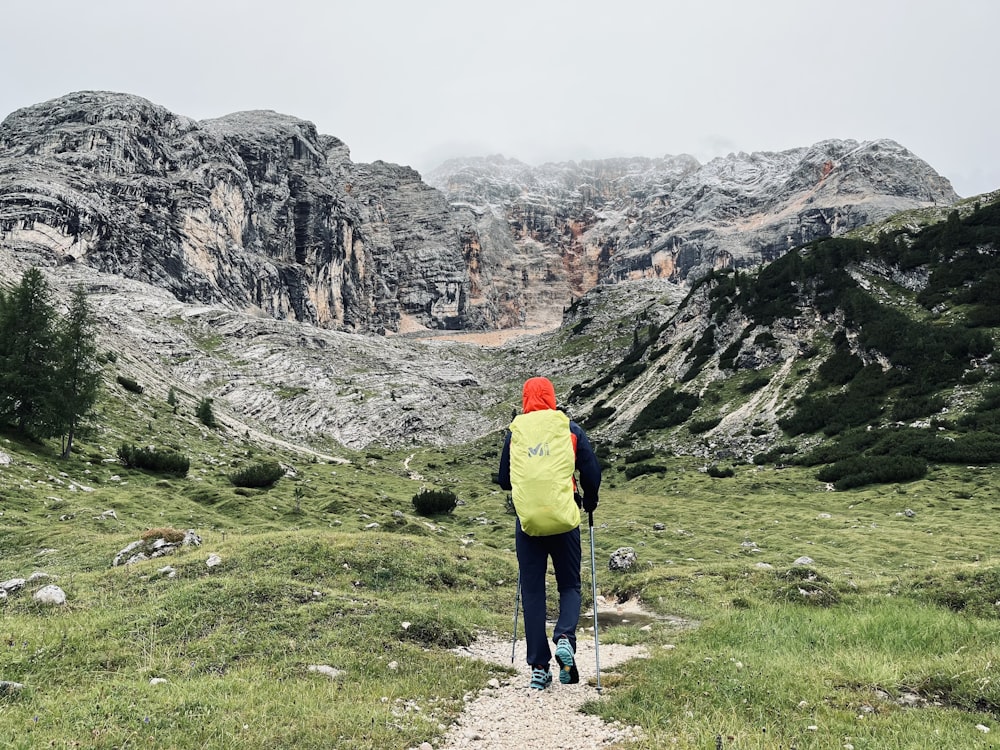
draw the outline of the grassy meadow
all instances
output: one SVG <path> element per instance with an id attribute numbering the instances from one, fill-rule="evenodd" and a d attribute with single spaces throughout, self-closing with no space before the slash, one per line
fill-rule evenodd
<path id="1" fill-rule="evenodd" d="M 409 748 L 437 738 L 461 709 L 463 697 L 506 671 L 449 653 L 485 629 L 509 638 L 514 597 L 513 517 L 505 512 L 505 494 L 492 484 L 500 435 L 460 448 L 338 453 L 338 462 L 263 447 L 244 438 L 205 428 L 147 397 L 124 396 L 104 403 L 107 427 L 82 438 L 72 459 L 59 461 L 50 447 L 1 436 L 0 448 L 13 462 L 0 468 L 0 581 L 43 571 L 56 580 L 37 580 L 0 602 L 0 679 L 25 685 L 0 694 L 0 745 L 12 748 Z M 624 459 L 612 452 L 594 528 L 599 590 L 605 597 L 637 598 L 662 618 L 649 631 L 629 624 L 604 629 L 600 642 L 645 643 L 651 655 L 603 676 L 604 690 L 584 710 L 644 728 L 643 748 L 986 748 L 1000 731 L 1000 565 L 995 553 L 1000 480 L 997 468 L 939 467 L 918 482 L 831 493 L 810 469 L 738 466 L 734 477 L 713 479 L 694 459 L 663 457 L 667 472 L 625 480 Z M 117 445 L 135 429 L 191 457 L 188 477 L 171 478 L 123 468 L 114 459 Z M 195 529 L 203 544 L 123 568 L 110 564 L 120 549 L 152 528 Z M 292 471 L 269 490 L 236 489 L 226 475 L 252 461 L 277 458 Z M 462 501 L 452 514 L 425 519 L 415 513 L 410 499 L 422 487 L 451 488 Z M 608 556 L 623 545 L 635 548 L 640 563 L 629 573 L 608 571 Z M 48 582 L 61 586 L 69 598 L 64 606 L 37 605 L 30 593 Z M 590 569 L 584 571 L 585 607 L 590 605 Z M 338 670 L 334 678 L 309 668 L 317 664 Z M 212 552 L 222 564 L 205 565 Z"/>

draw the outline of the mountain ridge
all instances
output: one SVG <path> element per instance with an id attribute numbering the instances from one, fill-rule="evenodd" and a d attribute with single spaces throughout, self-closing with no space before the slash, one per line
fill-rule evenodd
<path id="1" fill-rule="evenodd" d="M 343 140 L 319 133 L 312 122 L 266 110 L 246 111 L 198 122 L 137 96 L 107 92 L 78 92 L 11 113 L 0 125 L 0 240 L 13 250 L 52 265 L 75 261 L 168 288 L 177 298 L 338 329 L 376 333 L 398 331 L 403 315 L 430 329 L 488 329 L 557 324 L 563 306 L 600 283 L 658 277 L 685 282 L 718 267 L 757 265 L 815 237 L 841 233 L 899 210 L 955 200 L 949 183 L 895 142 L 830 141 L 786 152 L 733 155 L 701 165 L 691 156 L 601 160 L 528 168 L 514 160 L 486 159 L 479 165 L 502 170 L 499 181 L 487 173 L 467 179 L 462 192 L 441 192 L 412 169 L 383 162 L 355 165 Z"/>

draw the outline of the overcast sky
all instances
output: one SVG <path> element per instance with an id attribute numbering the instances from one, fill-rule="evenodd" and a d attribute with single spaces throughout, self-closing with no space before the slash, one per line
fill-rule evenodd
<path id="1" fill-rule="evenodd" d="M 345 140 L 356 163 L 382 159 L 428 171 L 447 157 L 501 154 L 530 163 L 624 156 L 695 155 L 701 162 L 736 151 L 779 151 L 829 139 L 894 139 L 928 162 L 964 197 L 1000 188 L 1000 42 L 1000 0 L 563 0 L 273 0 L 32 0 L 0 0 L 0 119 L 17 109 L 87 88 L 135 93 L 176 113 L 202 120 L 240 110 L 269 109 L 314 122 L 319 130 Z"/>

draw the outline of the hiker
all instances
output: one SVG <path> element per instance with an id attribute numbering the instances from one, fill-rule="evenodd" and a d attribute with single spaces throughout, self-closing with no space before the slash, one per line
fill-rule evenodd
<path id="1" fill-rule="evenodd" d="M 581 558 L 580 505 L 590 514 L 597 508 L 601 474 L 600 465 L 582 428 L 558 409 L 553 384 L 545 377 L 533 377 L 523 384 L 522 413 L 513 419 L 503 445 L 498 478 L 501 488 L 511 490 L 517 516 L 515 537 L 527 649 L 527 661 L 532 671 L 530 688 L 543 690 L 553 681 L 549 666 L 552 653 L 546 634 L 546 575 L 548 560 L 551 556 L 559 594 L 559 614 L 552 636 L 561 684 L 579 683 L 579 673 L 575 662 L 576 632 L 581 606 Z M 581 497 L 575 485 L 574 470 L 579 470 Z"/>

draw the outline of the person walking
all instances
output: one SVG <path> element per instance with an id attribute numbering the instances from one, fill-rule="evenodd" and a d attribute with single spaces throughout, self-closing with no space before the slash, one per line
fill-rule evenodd
<path id="1" fill-rule="evenodd" d="M 524 382 L 522 394 L 522 413 L 514 418 L 504 440 L 498 476 L 500 486 L 511 492 L 517 516 L 515 536 L 528 663 L 531 668 L 530 688 L 544 690 L 552 681 L 550 662 L 553 655 L 546 632 L 546 571 L 551 556 L 559 595 L 559 611 L 552 638 L 561 684 L 579 683 L 579 673 L 575 662 L 576 632 L 581 607 L 581 561 L 580 502 L 585 511 L 592 513 L 598 506 L 601 468 L 584 430 L 558 408 L 553 384 L 545 377 L 533 377 Z M 575 487 L 574 471 L 580 473 L 580 488 Z"/>

